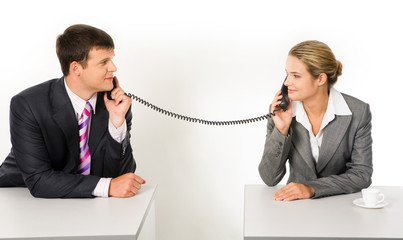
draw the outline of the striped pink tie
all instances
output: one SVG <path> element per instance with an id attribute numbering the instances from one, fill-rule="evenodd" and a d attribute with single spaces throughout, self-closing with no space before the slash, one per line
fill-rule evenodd
<path id="1" fill-rule="evenodd" d="M 86 104 L 82 114 L 79 120 L 79 125 L 80 147 L 80 164 L 78 169 L 78 173 L 85 175 L 89 175 L 90 173 L 91 158 L 88 143 L 88 125 L 92 108 L 91 104 L 87 101 Z"/>

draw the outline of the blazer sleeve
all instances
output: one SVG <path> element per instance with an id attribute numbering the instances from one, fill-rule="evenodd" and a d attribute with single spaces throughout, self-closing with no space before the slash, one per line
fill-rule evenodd
<path id="1" fill-rule="evenodd" d="M 285 166 L 291 146 L 292 133 L 292 129 L 290 126 L 289 135 L 285 136 L 279 132 L 271 118 L 269 117 L 267 127 L 267 132 L 263 156 L 259 165 L 259 173 L 263 181 L 269 186 L 275 186 L 281 181 L 284 176 L 286 172 L 286 166 Z"/>
<path id="2" fill-rule="evenodd" d="M 53 170 L 52 162 L 48 153 L 42 132 L 39 124 L 27 101 L 22 97 L 16 96 L 11 100 L 10 115 L 10 127 L 11 137 L 16 163 L 29 190 L 34 197 L 53 198 L 93 197 L 92 192 L 98 182 L 100 177 L 90 175 L 86 176 L 79 174 L 71 174 L 66 172 Z"/>
<path id="3" fill-rule="evenodd" d="M 107 150 L 107 156 L 110 156 L 105 158 L 104 164 L 104 168 L 102 176 L 105 177 L 110 177 L 114 178 L 126 173 L 135 172 L 136 168 L 136 164 L 132 152 L 132 148 L 130 142 L 131 137 L 130 132 L 132 124 L 132 116 L 131 107 L 130 107 L 126 116 L 127 132 L 124 140 L 120 143 L 114 140 L 107 130 L 108 137 Z"/>
<path id="4" fill-rule="evenodd" d="M 354 138 L 353 146 L 351 154 L 351 160 L 346 165 L 347 171 L 338 175 L 331 175 L 329 176 L 307 181 L 305 184 L 314 188 L 315 192 L 312 198 L 318 198 L 333 195 L 351 193 L 357 192 L 371 185 L 371 178 L 373 170 L 372 163 L 372 153 L 371 118 L 372 120 L 370 109 L 367 103 L 360 112 L 355 115 L 357 116 L 361 116 Z"/>

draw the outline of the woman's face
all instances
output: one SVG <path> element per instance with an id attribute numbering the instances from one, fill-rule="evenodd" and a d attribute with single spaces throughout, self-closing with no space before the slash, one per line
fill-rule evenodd
<path id="1" fill-rule="evenodd" d="M 286 62 L 286 66 L 287 78 L 284 84 L 288 87 L 289 98 L 294 101 L 304 101 L 314 96 L 317 92 L 319 87 L 313 76 L 308 72 L 306 64 L 304 63 L 295 56 L 289 55 Z"/>

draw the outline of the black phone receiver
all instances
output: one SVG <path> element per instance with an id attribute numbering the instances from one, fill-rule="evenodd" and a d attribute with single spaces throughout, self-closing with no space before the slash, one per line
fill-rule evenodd
<path id="1" fill-rule="evenodd" d="M 289 104 L 288 89 L 288 87 L 284 85 L 284 82 L 281 88 L 281 95 L 283 96 L 281 100 L 281 103 L 279 105 L 280 108 L 284 110 L 282 111 L 286 111 Z M 285 82 L 287 78 L 286 76 L 286 79 L 283 81 Z"/>
<path id="2" fill-rule="evenodd" d="M 288 87 L 286 86 L 285 86 L 284 82 L 286 81 L 287 77 L 285 79 L 281 88 L 281 95 L 283 96 L 279 105 L 279 109 L 275 109 L 272 113 L 269 113 L 269 117 L 274 116 L 275 116 L 275 112 L 281 110 L 281 108 L 284 112 L 286 111 L 288 106 L 289 106 Z"/>
<path id="3" fill-rule="evenodd" d="M 115 77 L 114 79 L 113 77 L 113 86 L 112 90 L 108 91 L 107 92 L 107 99 L 112 100 L 111 93 L 116 87 Z"/>

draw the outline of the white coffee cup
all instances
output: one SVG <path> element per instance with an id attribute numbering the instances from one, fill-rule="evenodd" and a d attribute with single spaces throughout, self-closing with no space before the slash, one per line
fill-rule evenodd
<path id="1" fill-rule="evenodd" d="M 366 206 L 372 207 L 377 205 L 378 204 L 383 202 L 384 200 L 384 194 L 380 193 L 380 189 L 368 188 L 366 189 L 362 189 L 362 195 L 363 201 Z"/>

